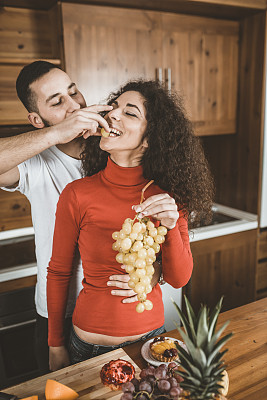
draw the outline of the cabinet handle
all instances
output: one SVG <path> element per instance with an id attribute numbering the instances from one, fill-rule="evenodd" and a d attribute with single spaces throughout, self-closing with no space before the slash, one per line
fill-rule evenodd
<path id="1" fill-rule="evenodd" d="M 163 73 L 162 68 L 156 68 L 156 80 L 158 80 L 162 85 L 163 83 Z"/>
<path id="2" fill-rule="evenodd" d="M 165 71 L 165 86 L 169 93 L 171 94 L 172 87 L 171 76 L 171 68 L 166 68 Z"/>
<path id="3" fill-rule="evenodd" d="M 25 321 L 18 323 L 13 324 L 11 325 L 0 327 L 0 333 L 10 330 L 11 330 L 23 327 L 29 325 L 34 324 L 36 321 L 36 319 L 32 319 L 32 320 Z"/>

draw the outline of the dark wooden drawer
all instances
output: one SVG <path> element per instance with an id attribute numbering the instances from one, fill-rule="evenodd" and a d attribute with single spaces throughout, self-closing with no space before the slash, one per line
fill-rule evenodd
<path id="1" fill-rule="evenodd" d="M 266 258 L 267 258 L 267 231 L 264 231 L 260 233 L 258 240 L 258 259 L 260 260 Z"/>
<path id="2" fill-rule="evenodd" d="M 260 291 L 267 291 L 267 260 L 263 262 L 259 262 L 257 266 L 257 271 L 256 288 L 257 292 Z"/>

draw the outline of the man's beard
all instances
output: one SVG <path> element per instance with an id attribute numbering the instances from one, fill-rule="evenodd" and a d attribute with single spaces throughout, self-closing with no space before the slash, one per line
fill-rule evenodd
<path id="1" fill-rule="evenodd" d="M 43 122 L 45 127 L 49 127 L 53 125 L 54 124 L 48 123 L 50 122 L 46 120 L 42 117 L 41 116 L 42 122 Z"/>

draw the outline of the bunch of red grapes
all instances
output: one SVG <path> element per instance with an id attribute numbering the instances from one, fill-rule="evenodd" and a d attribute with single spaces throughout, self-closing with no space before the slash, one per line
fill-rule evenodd
<path id="1" fill-rule="evenodd" d="M 162 364 L 157 367 L 149 366 L 141 371 L 139 380 L 135 378 L 129 382 L 122 384 L 122 389 L 123 393 L 120 400 L 148 400 L 150 399 L 165 400 L 169 399 L 178 400 L 183 390 L 180 386 L 180 383 L 184 380 L 178 373 L 178 365 L 175 361 L 168 364 Z"/>

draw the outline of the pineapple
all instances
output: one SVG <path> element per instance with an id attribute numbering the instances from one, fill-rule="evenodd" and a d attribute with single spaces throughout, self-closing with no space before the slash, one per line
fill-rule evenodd
<path id="1" fill-rule="evenodd" d="M 218 317 L 222 304 L 222 297 L 210 315 L 209 310 L 205 305 L 201 305 L 198 315 L 196 316 L 188 300 L 185 295 L 185 302 L 187 314 L 187 318 L 176 303 L 173 301 L 183 325 L 184 331 L 176 324 L 177 328 L 183 339 L 187 347 L 187 352 L 181 346 L 177 345 L 182 370 L 178 373 L 185 380 L 180 384 L 184 391 L 183 398 L 194 400 L 224 399 L 227 393 L 228 387 L 228 377 L 222 357 L 227 351 L 227 349 L 221 352 L 220 350 L 233 334 L 230 333 L 218 340 L 224 330 L 230 321 L 226 322 L 216 333 L 215 330 Z"/>

